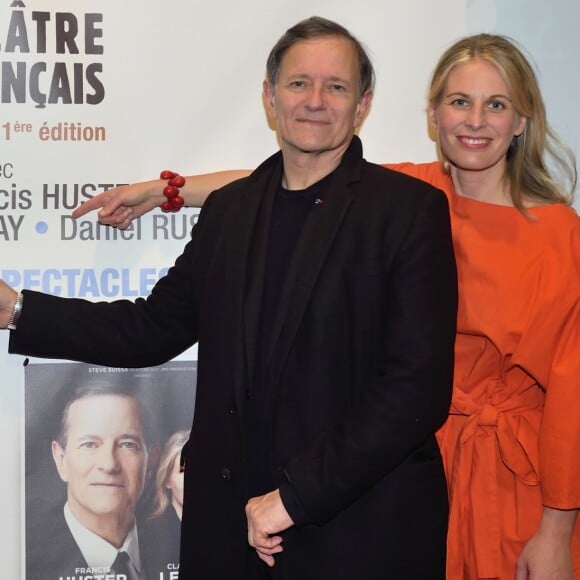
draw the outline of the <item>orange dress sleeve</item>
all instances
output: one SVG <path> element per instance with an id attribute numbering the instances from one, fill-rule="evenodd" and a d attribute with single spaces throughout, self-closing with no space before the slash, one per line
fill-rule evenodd
<path id="1" fill-rule="evenodd" d="M 545 400 L 539 439 L 539 462 L 543 505 L 560 509 L 580 509 L 580 218 L 571 210 L 562 212 L 561 219 L 554 223 L 546 235 L 546 265 L 542 281 L 541 294 L 544 298 L 531 325 L 527 330 L 525 344 L 520 355 L 523 363 L 537 376 L 539 384 L 545 389 Z"/>

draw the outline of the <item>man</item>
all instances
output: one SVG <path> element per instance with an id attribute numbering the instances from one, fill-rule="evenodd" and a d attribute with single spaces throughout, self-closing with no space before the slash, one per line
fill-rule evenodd
<path id="1" fill-rule="evenodd" d="M 144 407 L 131 388 L 104 384 L 90 384 L 76 388 L 63 410 L 58 437 L 52 443 L 52 455 L 60 477 L 66 483 L 67 501 L 52 517 L 46 516 L 28 529 L 32 537 L 28 539 L 27 577 L 53 579 L 60 577 L 111 572 L 131 580 L 144 579 L 146 575 L 139 548 L 139 541 L 134 513 L 145 485 L 150 457 L 147 442 L 152 440 L 151 427 Z M 125 568 L 120 568 L 119 560 L 126 557 Z"/>
<path id="2" fill-rule="evenodd" d="M 281 149 L 248 177 L 211 194 L 183 254 L 147 300 L 98 305 L 26 292 L 14 310 L 16 293 L 5 287 L 0 293 L 1 326 L 12 316 L 11 352 L 86 360 L 116 366 L 160 364 L 199 340 L 199 362 L 195 417 L 190 440 L 184 449 L 185 477 L 180 580 L 274 578 L 300 580 L 443 578 L 447 508 L 444 475 L 434 433 L 447 414 L 450 397 L 456 309 L 456 278 L 447 206 L 443 194 L 423 183 L 365 162 L 355 132 L 370 107 L 374 74 L 362 45 L 337 23 L 313 17 L 290 28 L 275 45 L 268 60 L 263 102 L 277 126 Z M 49 328 L 50 342 L 42 335 Z"/>

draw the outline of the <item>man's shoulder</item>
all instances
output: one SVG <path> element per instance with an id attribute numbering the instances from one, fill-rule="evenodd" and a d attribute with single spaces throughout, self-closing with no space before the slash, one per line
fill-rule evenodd
<path id="1" fill-rule="evenodd" d="M 418 177 L 377 164 L 365 161 L 363 165 L 363 170 L 361 175 L 360 188 L 361 192 L 375 196 L 380 200 L 382 195 L 388 197 L 383 201 L 394 202 L 412 206 L 419 200 L 423 198 L 440 200 L 446 204 L 446 196 L 442 190 Z"/>
<path id="2" fill-rule="evenodd" d="M 48 513 L 44 513 L 42 518 L 27 522 L 26 531 L 26 561 L 27 577 L 38 579 L 55 578 L 74 573 L 75 568 L 82 567 L 86 564 L 65 520 L 62 510 L 62 505 Z"/>
<path id="3" fill-rule="evenodd" d="M 263 189 L 267 186 L 272 176 L 276 173 L 282 174 L 282 160 L 281 153 L 277 152 L 265 160 L 251 173 L 247 176 L 236 180 L 212 192 L 211 196 L 216 203 L 224 202 L 229 203 L 236 199 L 243 201 L 245 197 Z"/>
<path id="4" fill-rule="evenodd" d="M 58 535 L 66 533 L 70 536 L 70 531 L 65 519 L 62 505 L 52 505 L 48 506 L 41 506 L 33 516 L 27 518 L 27 535 L 44 534 L 42 535 L 51 534 Z"/>
<path id="5" fill-rule="evenodd" d="M 247 190 L 249 177 L 243 177 L 227 184 L 212 192 L 211 193 L 208 200 L 211 199 L 211 202 L 215 204 L 220 204 L 226 201 L 230 203 L 237 198 L 241 197 Z"/>

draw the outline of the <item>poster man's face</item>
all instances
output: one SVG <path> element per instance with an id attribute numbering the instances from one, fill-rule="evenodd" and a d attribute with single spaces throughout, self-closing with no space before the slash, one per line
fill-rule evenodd
<path id="1" fill-rule="evenodd" d="M 100 527 L 113 521 L 118 522 L 119 526 L 125 526 L 132 520 L 135 508 L 143 489 L 147 471 L 148 455 L 138 403 L 133 398 L 114 394 L 90 396 L 75 401 L 69 408 L 67 424 L 67 444 L 64 450 L 56 440 L 52 445 L 53 455 L 61 479 L 67 483 L 67 499 L 72 513 L 87 527 L 97 533 Z"/>

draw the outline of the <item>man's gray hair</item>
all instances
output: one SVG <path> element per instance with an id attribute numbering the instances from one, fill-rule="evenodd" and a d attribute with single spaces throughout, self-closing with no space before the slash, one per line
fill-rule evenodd
<path id="1" fill-rule="evenodd" d="M 357 52 L 359 60 L 359 96 L 363 95 L 369 90 L 373 89 L 375 81 L 375 75 L 372 63 L 363 45 L 345 28 L 336 22 L 318 16 L 314 16 L 300 22 L 288 29 L 275 45 L 269 55 L 266 69 L 268 82 L 273 86 L 276 84 L 282 59 L 287 50 L 300 41 L 329 36 L 345 38 L 352 42 Z"/>

